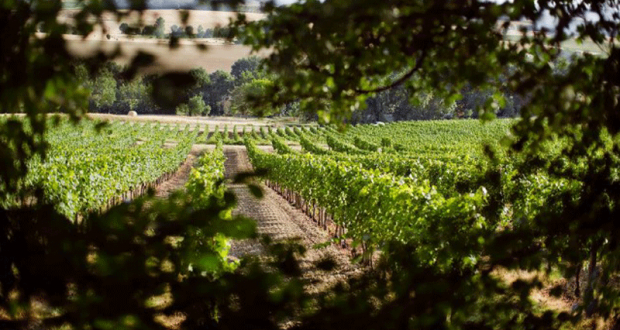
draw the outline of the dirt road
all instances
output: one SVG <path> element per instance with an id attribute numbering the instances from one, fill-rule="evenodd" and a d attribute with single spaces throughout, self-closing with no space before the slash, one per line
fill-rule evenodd
<path id="1" fill-rule="evenodd" d="M 282 197 L 274 191 L 260 183 L 264 196 L 260 199 L 254 197 L 244 184 L 235 184 L 229 183 L 229 189 L 236 194 L 238 203 L 232 214 L 248 216 L 257 222 L 258 233 L 270 236 L 275 241 L 293 240 L 306 247 L 307 251 L 304 256 L 300 258 L 300 263 L 303 273 L 303 277 L 311 283 L 307 288 L 310 293 L 320 292 L 329 286 L 360 272 L 359 267 L 351 264 L 349 254 L 334 246 L 315 250 L 314 245 L 326 242 L 329 238 L 328 233 L 316 225 L 300 210 L 292 206 Z M 156 190 L 156 196 L 166 198 L 171 192 L 183 188 L 188 178 L 192 167 L 201 153 L 214 147 L 206 145 L 194 145 L 188 159 L 181 167 L 173 177 L 162 184 Z M 252 171 L 252 166 L 249 160 L 244 146 L 225 146 L 224 151 L 227 158 L 225 165 L 227 179 L 232 179 L 237 173 Z M 265 251 L 261 243 L 255 240 L 233 241 L 230 253 L 231 257 L 240 258 L 249 254 L 259 255 Z M 335 270 L 328 273 L 317 268 L 314 264 L 326 258 L 331 258 L 336 264 Z"/>
<path id="2" fill-rule="evenodd" d="M 264 195 L 262 199 L 257 199 L 248 191 L 247 187 L 241 184 L 229 184 L 230 189 L 237 195 L 238 204 L 233 213 L 246 216 L 256 220 L 259 233 L 268 235 L 275 240 L 295 240 L 307 248 L 307 252 L 300 260 L 303 275 L 311 284 L 308 288 L 310 293 L 317 292 L 338 281 L 343 280 L 360 271 L 358 267 L 350 263 L 348 254 L 334 246 L 318 249 L 313 248 L 314 245 L 322 243 L 329 239 L 327 232 L 317 226 L 301 211 L 290 205 L 285 199 L 269 188 L 261 185 Z M 227 178 L 233 178 L 236 173 L 253 170 L 244 147 L 225 147 L 224 151 L 227 158 L 225 166 Z M 231 256 L 240 257 L 249 253 L 256 254 L 263 252 L 263 248 L 258 241 L 235 241 L 232 246 Z M 325 258 L 330 258 L 336 262 L 336 269 L 328 273 L 316 268 L 314 264 Z"/>
<path id="3" fill-rule="evenodd" d="M 155 195 L 160 198 L 166 198 L 173 192 L 177 190 L 183 189 L 189 177 L 192 168 L 196 163 L 201 154 L 206 151 L 213 148 L 213 146 L 198 144 L 194 144 L 186 160 L 172 177 L 155 188 Z"/>

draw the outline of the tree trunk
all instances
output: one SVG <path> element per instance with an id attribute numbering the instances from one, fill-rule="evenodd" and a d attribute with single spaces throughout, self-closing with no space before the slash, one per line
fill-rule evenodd
<path id="1" fill-rule="evenodd" d="M 580 275 L 582 268 L 581 262 L 580 262 L 577 267 L 576 273 L 575 275 L 576 281 L 575 292 L 574 290 L 575 297 L 579 298 L 581 296 L 580 289 Z"/>
<path id="2" fill-rule="evenodd" d="M 595 282 L 597 275 L 596 269 L 597 265 L 597 252 L 600 245 L 598 241 L 593 242 L 590 250 L 590 254 L 588 270 L 588 279 L 587 286 L 584 293 L 584 299 L 587 304 L 586 309 L 586 316 L 590 317 L 593 315 L 596 308 L 596 302 L 594 298 L 594 290 Z"/>

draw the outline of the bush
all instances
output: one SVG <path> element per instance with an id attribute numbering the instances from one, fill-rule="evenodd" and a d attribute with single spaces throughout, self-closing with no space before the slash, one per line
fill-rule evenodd
<path id="1" fill-rule="evenodd" d="M 207 116 L 211 111 L 211 107 L 204 102 L 202 95 L 198 94 L 190 98 L 187 104 L 184 103 L 177 106 L 176 111 L 177 115 L 199 116 L 200 115 Z"/>
<path id="2" fill-rule="evenodd" d="M 192 115 L 201 115 L 206 116 L 207 114 L 208 116 L 211 111 L 211 107 L 204 102 L 202 95 L 195 95 L 194 97 L 190 98 L 189 103 L 190 110 L 192 111 Z"/>
<path id="3" fill-rule="evenodd" d="M 183 103 L 176 107 L 176 114 L 179 115 L 189 115 L 190 111 L 189 107 L 187 104 Z"/>

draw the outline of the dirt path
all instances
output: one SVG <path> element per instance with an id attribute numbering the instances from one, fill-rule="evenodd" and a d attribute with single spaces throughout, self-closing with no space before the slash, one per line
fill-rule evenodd
<path id="1" fill-rule="evenodd" d="M 300 261 L 304 277 L 312 283 L 308 288 L 310 293 L 321 291 L 325 287 L 359 272 L 358 267 L 350 263 L 349 256 L 334 246 L 318 249 L 312 248 L 316 244 L 323 243 L 329 239 L 328 233 L 317 226 L 301 211 L 290 205 L 285 199 L 269 188 L 261 184 L 265 196 L 261 199 L 254 198 L 243 184 L 230 184 L 229 188 L 235 193 L 238 199 L 238 204 L 233 213 L 246 216 L 256 220 L 259 233 L 268 235 L 275 240 L 285 240 L 294 239 L 307 248 L 306 254 Z M 252 170 L 245 148 L 233 148 L 225 147 L 224 151 L 227 158 L 225 166 L 227 178 L 233 178 L 235 174 Z M 235 241 L 232 246 L 231 255 L 235 257 L 240 257 L 249 253 L 258 254 L 263 251 L 262 245 L 256 241 Z M 315 263 L 327 257 L 333 259 L 337 265 L 334 271 L 327 273 L 314 267 Z"/>
<path id="2" fill-rule="evenodd" d="M 172 192 L 183 188 L 188 179 L 191 172 L 191 169 L 195 164 L 202 153 L 213 148 L 213 146 L 197 144 L 194 144 L 186 160 L 172 177 L 158 186 L 155 190 L 156 197 L 165 198 L 169 196 Z"/>
<path id="3" fill-rule="evenodd" d="M 350 263 L 349 255 L 336 247 L 332 246 L 320 249 L 313 248 L 313 246 L 329 240 L 327 232 L 317 226 L 301 211 L 289 204 L 285 199 L 269 188 L 261 184 L 264 195 L 262 199 L 255 199 L 244 184 L 234 184 L 230 183 L 229 188 L 236 195 L 238 202 L 233 214 L 243 215 L 256 220 L 259 233 L 268 235 L 276 241 L 289 240 L 295 240 L 306 247 L 307 252 L 300 261 L 304 277 L 312 283 L 308 288 L 310 293 L 322 291 L 325 287 L 359 272 L 359 268 Z M 157 187 L 156 196 L 160 198 L 166 198 L 175 190 L 183 189 L 191 171 L 201 153 L 215 146 L 198 144 L 193 146 L 187 160 L 171 178 Z M 252 166 L 249 160 L 244 146 L 225 146 L 224 151 L 227 158 L 225 165 L 227 179 L 232 179 L 237 173 L 252 171 Z M 231 257 L 240 258 L 248 254 L 260 255 L 265 251 L 260 242 L 253 240 L 233 241 L 230 253 Z M 337 263 L 336 270 L 328 273 L 316 268 L 315 263 L 329 257 Z M 271 149 L 266 146 L 265 150 Z"/>

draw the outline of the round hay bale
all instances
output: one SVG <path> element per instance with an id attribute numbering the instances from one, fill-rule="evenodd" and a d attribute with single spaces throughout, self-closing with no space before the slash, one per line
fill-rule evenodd
<path id="1" fill-rule="evenodd" d="M 130 116 L 134 117 L 138 115 L 136 111 L 129 111 L 128 116 Z"/>

